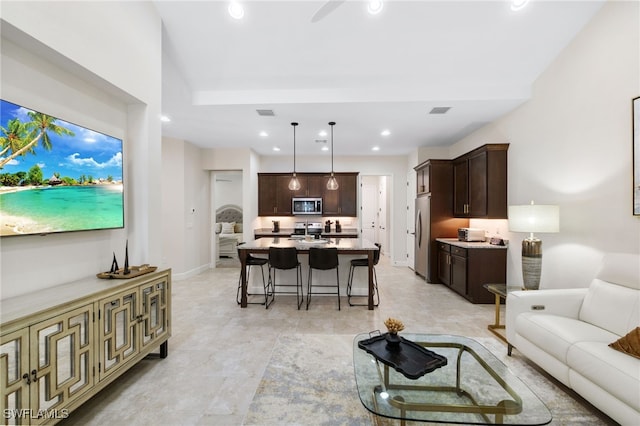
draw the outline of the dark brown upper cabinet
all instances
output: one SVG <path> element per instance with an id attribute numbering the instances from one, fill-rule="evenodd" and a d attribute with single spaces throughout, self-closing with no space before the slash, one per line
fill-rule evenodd
<path id="1" fill-rule="evenodd" d="M 357 173 L 335 173 L 339 186 L 339 190 L 331 191 L 326 189 L 326 185 L 329 178 L 329 174 L 313 173 L 296 173 L 301 185 L 301 189 L 296 191 L 289 190 L 288 186 L 292 173 L 258 173 L 258 216 L 285 216 L 292 215 L 291 206 L 291 199 L 295 197 L 323 197 L 323 216 L 357 216 Z"/>
<path id="2" fill-rule="evenodd" d="M 454 178 L 454 208 L 453 213 L 454 217 L 469 218 L 507 219 L 507 153 L 509 144 L 486 144 L 453 160 Z"/>

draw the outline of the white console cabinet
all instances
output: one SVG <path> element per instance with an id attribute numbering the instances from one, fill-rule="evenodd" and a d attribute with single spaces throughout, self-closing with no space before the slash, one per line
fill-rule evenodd
<path id="1" fill-rule="evenodd" d="M 54 424 L 90 398 L 144 357 L 158 349 L 162 358 L 167 356 L 167 341 L 171 334 L 171 271 L 167 269 L 126 280 L 89 278 L 0 301 L 0 411 L 4 424 Z"/>

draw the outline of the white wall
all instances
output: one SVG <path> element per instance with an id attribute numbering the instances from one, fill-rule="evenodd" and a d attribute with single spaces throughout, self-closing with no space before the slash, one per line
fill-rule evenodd
<path id="1" fill-rule="evenodd" d="M 188 142 L 171 138 L 163 138 L 162 151 L 162 178 L 163 256 L 163 261 L 172 269 L 175 280 L 190 277 L 209 267 L 211 252 L 210 240 L 204 237 L 210 233 L 211 204 L 209 172 L 193 165 L 199 164 L 202 150 Z"/>
<path id="2" fill-rule="evenodd" d="M 535 83 L 532 99 L 516 110 L 462 140 L 452 148 L 452 158 L 485 143 L 509 142 L 508 196 L 509 204 L 527 204 L 531 199 L 540 204 L 557 204 L 560 208 L 560 234 L 540 234 L 544 252 L 541 287 L 586 287 L 595 273 L 604 252 L 640 253 L 640 217 L 632 217 L 632 164 L 631 99 L 640 94 L 640 3 L 610 1 L 548 68 Z M 520 260 L 521 241 L 526 235 L 512 233 L 510 237 L 508 281 L 517 285 L 522 283 Z"/>
<path id="3" fill-rule="evenodd" d="M 126 229 L 120 230 L 3 238 L 0 242 L 1 265 L 0 282 L 3 299 L 91 275 L 109 268 L 113 251 L 122 258 L 126 239 L 129 239 L 130 264 L 150 263 L 158 265 L 161 261 L 162 239 L 160 222 L 161 196 L 157 180 L 160 173 L 160 152 L 161 42 L 161 22 L 152 5 L 146 2 L 77 2 L 71 7 L 61 7 L 60 2 L 2 2 L 2 69 L 0 84 L 3 98 L 124 139 Z"/>
<path id="4" fill-rule="evenodd" d="M 222 206 L 231 204 L 242 207 L 243 201 L 243 190 L 242 171 L 212 171 L 213 185 L 213 193 L 215 197 L 214 209 L 216 210 Z"/>

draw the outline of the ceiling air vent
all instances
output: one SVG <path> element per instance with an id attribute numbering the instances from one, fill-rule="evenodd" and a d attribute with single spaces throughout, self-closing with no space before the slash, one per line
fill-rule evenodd
<path id="1" fill-rule="evenodd" d="M 256 112 L 257 110 L 258 115 L 263 116 L 275 116 L 274 111 L 269 109 L 257 109 Z"/>
<path id="2" fill-rule="evenodd" d="M 452 107 L 435 107 L 428 113 L 431 114 L 444 114 L 448 112 L 451 108 Z"/>

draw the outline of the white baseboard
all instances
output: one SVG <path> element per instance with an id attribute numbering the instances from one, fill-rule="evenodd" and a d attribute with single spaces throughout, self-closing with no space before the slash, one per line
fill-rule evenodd
<path id="1" fill-rule="evenodd" d="M 189 271 L 178 273 L 173 272 L 172 275 L 172 280 L 177 281 L 178 281 L 190 278 L 199 274 L 211 268 L 211 264 L 206 264 L 198 267 Z"/>

